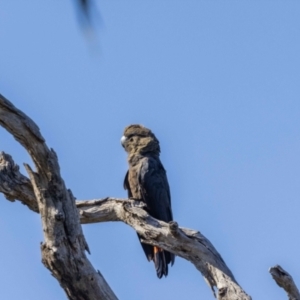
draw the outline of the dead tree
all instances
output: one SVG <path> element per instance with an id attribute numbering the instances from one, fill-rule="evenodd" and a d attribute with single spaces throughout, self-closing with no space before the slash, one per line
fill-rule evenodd
<path id="1" fill-rule="evenodd" d="M 201 273 L 215 296 L 220 300 L 250 300 L 251 298 L 240 286 L 220 255 L 208 239 L 198 231 L 180 227 L 176 222 L 167 223 L 154 219 L 144 210 L 141 202 L 125 199 L 109 198 L 85 201 L 76 201 L 70 189 L 67 189 L 61 176 L 57 156 L 53 149 L 49 149 L 36 124 L 26 115 L 0 94 L 0 123 L 29 153 L 35 165 L 35 171 L 27 164 L 25 165 L 29 178 L 21 174 L 18 167 L 10 155 L 3 152 L 0 153 L 0 190 L 9 201 L 19 200 L 31 210 L 41 215 L 44 237 L 44 241 L 41 246 L 42 261 L 61 285 L 69 299 L 79 300 L 118 299 L 99 271 L 95 270 L 86 256 L 85 251 L 89 252 L 88 245 L 82 232 L 81 224 L 114 221 L 120 221 L 130 226 L 143 238 L 143 242 L 160 247 L 191 262 Z M 291 292 L 284 287 L 291 285 L 281 284 L 291 299 L 299 299 L 299 293 L 295 285 Z M 275 270 L 270 273 L 278 283 Z M 280 270 L 282 274 L 286 271 Z"/>

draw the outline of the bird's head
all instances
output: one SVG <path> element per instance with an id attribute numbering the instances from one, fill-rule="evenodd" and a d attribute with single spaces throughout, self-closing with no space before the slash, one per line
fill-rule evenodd
<path id="1" fill-rule="evenodd" d="M 155 136 L 151 131 L 151 130 L 141 125 L 133 124 L 135 125 L 130 125 L 125 128 L 124 133 L 121 139 L 121 143 L 125 150 L 129 154 L 140 154 L 153 153 L 159 156 L 160 150 L 159 142 Z"/>

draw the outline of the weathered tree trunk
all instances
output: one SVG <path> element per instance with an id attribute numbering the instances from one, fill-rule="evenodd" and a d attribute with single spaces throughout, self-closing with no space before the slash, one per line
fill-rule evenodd
<path id="1" fill-rule="evenodd" d="M 0 95 L 0 124 L 12 134 L 15 138 L 28 152 L 32 158 L 36 167 L 36 172 L 32 171 L 29 165 L 25 165 L 27 171 L 29 175 L 37 203 L 39 213 L 41 214 L 42 224 L 45 242 L 41 245 L 43 263 L 49 269 L 65 291 L 69 299 L 79 300 L 90 299 L 117 299 L 116 297 L 104 279 L 93 267 L 85 255 L 85 250 L 88 250 L 88 246 L 85 240 L 79 220 L 78 212 L 71 191 L 66 189 L 64 182 L 60 175 L 60 171 L 56 154 L 53 150 L 48 148 L 36 124 L 28 117 L 16 108 L 6 99 Z M 29 184 L 21 175 L 18 179 L 28 191 Z M 18 192 L 16 186 L 13 189 L 17 196 Z M 37 206 L 33 205 L 31 206 L 35 211 Z M 2 184 L 6 185 L 1 175 Z"/>
<path id="2" fill-rule="evenodd" d="M 80 224 L 113 221 L 121 221 L 132 227 L 143 238 L 143 242 L 160 247 L 190 261 L 201 273 L 215 296 L 220 300 L 248 300 L 252 298 L 246 294 L 237 282 L 221 256 L 207 238 L 197 231 L 179 227 L 176 222 L 167 223 L 154 219 L 144 210 L 142 202 L 125 199 L 109 198 L 86 201 L 75 201 L 70 190 L 66 189 L 63 179 L 61 177 L 57 157 L 54 150 L 48 148 L 36 124 L 22 112 L 16 108 L 6 99 L 0 95 L 0 124 L 12 134 L 18 142 L 22 144 L 31 156 L 36 167 L 35 173 L 28 165 L 25 165 L 30 179 L 21 174 L 17 166 L 10 155 L 0 152 L 0 190 L 9 201 L 19 200 L 33 211 L 41 214 L 45 242 L 41 245 L 43 263 L 49 269 L 65 291 L 69 299 L 117 299 L 101 274 L 94 269 L 85 255 L 85 250 L 89 251 Z M 289 295 L 290 299 L 298 299 L 299 293 L 296 286 Z M 217 287 L 217 295 L 213 289 Z"/>

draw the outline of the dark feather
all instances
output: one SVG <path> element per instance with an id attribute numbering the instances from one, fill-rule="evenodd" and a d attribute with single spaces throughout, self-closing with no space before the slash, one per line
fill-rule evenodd
<path id="1" fill-rule="evenodd" d="M 128 198 L 132 198 L 132 194 L 130 188 L 128 178 L 129 171 L 127 171 L 124 179 L 123 186 L 126 191 L 127 189 L 128 197 Z"/>
<path id="2" fill-rule="evenodd" d="M 126 175 L 124 181 L 124 188 L 128 190 L 128 197 L 140 200 L 146 203 L 148 213 L 153 217 L 162 221 L 169 222 L 173 220 L 171 205 L 171 201 L 170 190 L 165 170 L 159 158 L 160 149 L 158 141 L 153 133 L 148 129 L 140 125 L 130 125 L 125 130 L 122 145 L 128 153 L 129 170 Z M 141 243 L 144 251 L 148 260 L 153 260 L 156 268 L 157 276 L 160 278 L 168 275 L 168 264 L 173 265 L 175 258 L 174 254 L 161 249 L 154 251 L 154 247 L 143 243 Z"/>

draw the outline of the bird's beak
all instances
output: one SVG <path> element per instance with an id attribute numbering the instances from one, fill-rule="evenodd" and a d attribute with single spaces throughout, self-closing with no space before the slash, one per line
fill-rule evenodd
<path id="1" fill-rule="evenodd" d="M 121 141 L 122 146 L 125 147 L 125 145 L 124 144 L 127 138 L 124 136 L 122 136 Z"/>

